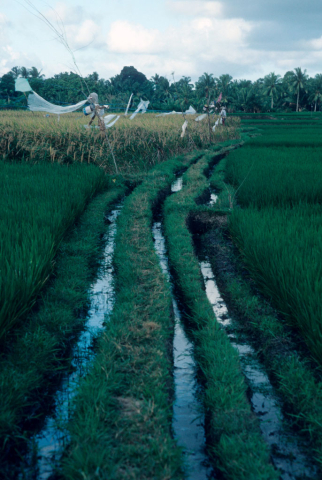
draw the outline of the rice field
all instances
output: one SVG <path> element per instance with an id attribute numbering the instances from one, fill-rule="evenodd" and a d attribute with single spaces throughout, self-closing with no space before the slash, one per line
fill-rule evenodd
<path id="1" fill-rule="evenodd" d="M 57 117 L 10 111 L 0 117 L 0 242 L 0 345 L 0 463 L 4 478 L 86 480 L 97 478 L 113 480 L 194 479 L 188 459 L 193 455 L 198 478 L 207 479 L 207 474 L 226 480 L 272 480 L 285 477 L 279 460 L 283 451 L 279 438 L 273 446 L 263 419 L 250 400 L 257 394 L 246 373 L 247 339 L 240 340 L 248 321 L 257 360 L 264 357 L 267 372 L 275 377 L 280 403 L 290 419 L 287 428 L 299 439 L 310 437 L 308 453 L 314 473 L 322 462 L 322 434 L 318 401 L 308 402 L 322 390 L 318 365 L 322 362 L 322 314 L 320 302 L 322 292 L 321 241 L 322 160 L 320 138 L 322 123 L 317 115 L 248 118 L 229 117 L 225 127 L 218 127 L 209 140 L 209 123 L 189 121 L 185 137 L 181 138 L 182 116 L 157 117 L 153 114 L 138 115 L 133 121 L 123 117 L 107 133 L 120 170 L 118 176 L 105 137 L 95 128 L 85 129 L 86 117 L 78 113 Z M 179 355 L 193 358 L 198 406 L 188 406 L 204 435 L 206 465 L 198 471 L 198 458 L 176 437 L 175 422 L 190 436 L 189 422 L 172 408 L 179 393 L 173 377 L 174 338 L 180 321 L 191 346 Z M 216 252 L 208 258 L 215 273 L 215 255 L 219 255 L 218 274 L 233 322 L 228 325 L 225 315 L 221 317 L 207 297 L 201 275 L 200 245 Z M 164 276 L 154 244 L 152 227 L 157 218 L 165 239 L 163 254 L 169 273 Z M 100 299 L 101 333 L 86 332 L 87 319 L 95 321 L 97 309 L 89 307 Z M 98 272 L 99 265 L 112 276 L 113 295 Z M 50 421 L 50 429 L 59 432 L 59 442 L 42 437 Z M 113 222 L 114 251 L 104 247 Z M 224 255 L 238 266 L 235 277 L 222 259 Z M 66 398 L 64 420 L 57 414 L 60 397 Z M 112 222 L 110 214 L 121 199 L 123 206 Z M 75 383 L 75 371 L 80 372 L 85 358 L 89 364 Z M 82 351 L 78 346 L 83 334 L 90 340 Z M 190 390 L 183 368 L 181 388 Z M 73 383 L 73 397 L 69 398 L 69 385 Z M 210 194 L 215 190 L 217 199 L 209 201 Z M 291 472 L 290 480 L 297 480 L 300 476 Z M 256 349 L 257 336 L 264 343 Z M 252 288 L 262 297 L 252 297 Z M 174 315 L 174 304 L 182 314 Z M 180 188 L 174 187 L 180 174 Z M 312 474 L 300 478 L 320 478 Z"/>
<path id="2" fill-rule="evenodd" d="M 95 127 L 86 129 L 89 119 L 80 112 L 76 113 L 61 115 L 58 123 L 57 116 L 47 116 L 41 113 L 3 111 L 0 117 L 0 157 L 37 162 L 44 161 L 62 163 L 93 163 L 102 167 L 107 173 L 111 174 L 115 172 L 114 162 L 106 139 Z M 127 117 L 122 116 L 114 126 L 107 131 L 109 141 L 117 161 L 119 171 L 123 174 L 145 172 L 166 159 L 178 154 L 209 146 L 209 127 L 207 121 L 195 122 L 196 115 L 189 116 L 187 130 L 184 139 L 180 137 L 184 120 L 181 115 L 172 115 L 165 117 L 158 117 L 154 114 L 148 113 L 144 115 L 137 115 L 132 121 Z M 238 137 L 240 123 L 238 118 L 230 118 L 226 129 L 218 128 L 215 133 L 211 133 L 211 142 L 216 143 Z M 212 116 L 211 125 L 215 123 L 217 117 Z"/>
<path id="3" fill-rule="evenodd" d="M 230 218 L 231 232 L 251 272 L 263 291 L 286 316 L 288 323 L 298 328 L 315 358 L 322 363 L 322 317 L 320 309 L 320 301 L 322 293 L 320 260 L 322 256 L 322 246 L 320 242 L 322 187 L 322 158 L 321 141 L 322 125 L 320 120 L 313 120 L 307 115 L 305 125 L 295 126 L 272 125 L 273 121 L 267 125 L 261 126 L 262 136 L 254 138 L 240 151 L 231 153 L 227 161 L 225 180 L 234 186 L 238 205 L 242 208 L 235 208 Z"/>

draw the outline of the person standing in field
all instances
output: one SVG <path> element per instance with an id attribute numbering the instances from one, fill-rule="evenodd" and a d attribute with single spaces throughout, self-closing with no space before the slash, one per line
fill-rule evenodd
<path id="1" fill-rule="evenodd" d="M 226 112 L 225 107 L 222 107 L 222 109 L 220 113 L 221 121 L 220 123 L 223 125 L 225 125 L 226 116 L 227 116 Z"/>

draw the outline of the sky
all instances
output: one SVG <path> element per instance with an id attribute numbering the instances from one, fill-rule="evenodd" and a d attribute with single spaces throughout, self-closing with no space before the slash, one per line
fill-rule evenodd
<path id="1" fill-rule="evenodd" d="M 109 78 L 119 73 L 123 67 L 132 65 L 149 78 L 157 73 L 171 79 L 173 71 L 176 80 L 183 76 L 188 76 L 195 82 L 204 72 L 213 73 L 215 77 L 228 73 L 235 79 L 246 79 L 255 80 L 272 72 L 282 75 L 287 71 L 301 66 L 311 76 L 322 72 L 322 0 L 221 0 L 65 0 L 65 2 L 50 0 L 0 0 L 0 75 L 6 73 L 14 66 L 37 67 L 48 77 L 64 71 L 75 71 L 71 55 L 61 43 L 53 31 L 37 16 L 28 2 L 32 3 L 65 37 L 75 57 L 78 68 L 84 76 L 96 70 L 101 78 Z"/>

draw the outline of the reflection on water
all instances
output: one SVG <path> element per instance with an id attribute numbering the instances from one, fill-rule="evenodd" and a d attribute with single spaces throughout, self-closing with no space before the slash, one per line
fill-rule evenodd
<path id="1" fill-rule="evenodd" d="M 282 480 L 311 479 L 316 478 L 316 468 L 312 466 L 300 448 L 300 441 L 294 433 L 287 430 L 283 422 L 282 410 L 269 379 L 263 367 L 258 360 L 256 353 L 246 339 L 241 343 L 237 340 L 235 334 L 227 332 L 232 345 L 236 348 L 239 354 L 244 374 L 251 389 L 251 403 L 254 411 L 258 416 L 262 433 L 266 441 L 272 447 L 272 459 L 276 468 L 280 470 Z M 210 264 L 200 251 L 199 257 L 201 270 L 204 280 L 207 295 L 217 320 L 224 329 L 233 327 L 233 321 L 229 316 L 227 307 L 220 293 Z"/>
<path id="2" fill-rule="evenodd" d="M 193 346 L 187 337 L 182 326 L 181 316 L 175 296 L 172 291 L 172 302 L 175 319 L 175 327 L 173 344 L 175 401 L 173 407 L 173 428 L 175 437 L 179 446 L 183 448 L 187 469 L 185 479 L 200 480 L 215 479 L 214 473 L 208 462 L 206 451 L 206 443 L 204 425 L 204 416 L 201 403 L 198 398 L 197 394 L 198 384 L 196 378 L 196 365 L 193 356 Z M 152 229 L 154 241 L 155 249 L 159 257 L 161 268 L 167 279 L 171 283 L 170 273 L 165 243 L 165 239 L 163 235 L 161 222 L 155 222 Z M 182 188 L 182 177 L 180 177 L 172 184 L 171 191 L 176 192 Z"/>

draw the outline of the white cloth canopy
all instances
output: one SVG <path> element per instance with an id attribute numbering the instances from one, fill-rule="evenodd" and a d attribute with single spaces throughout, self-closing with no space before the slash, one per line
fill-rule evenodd
<path id="1" fill-rule="evenodd" d="M 87 99 L 76 104 L 64 107 L 52 104 L 44 99 L 39 95 L 35 91 L 28 96 L 28 106 L 29 110 L 33 111 L 37 111 L 46 112 L 59 115 L 61 114 L 68 113 L 75 111 L 84 105 L 87 101 Z"/>
<path id="2" fill-rule="evenodd" d="M 137 114 L 138 113 L 142 110 L 142 113 L 145 113 L 150 102 L 148 101 L 144 101 L 141 99 L 140 98 L 140 102 L 135 112 L 131 115 L 130 120 L 132 120 Z"/>
<path id="3" fill-rule="evenodd" d="M 32 89 L 27 79 L 22 77 L 18 77 L 15 81 L 15 91 L 25 92 L 32 91 Z"/>

